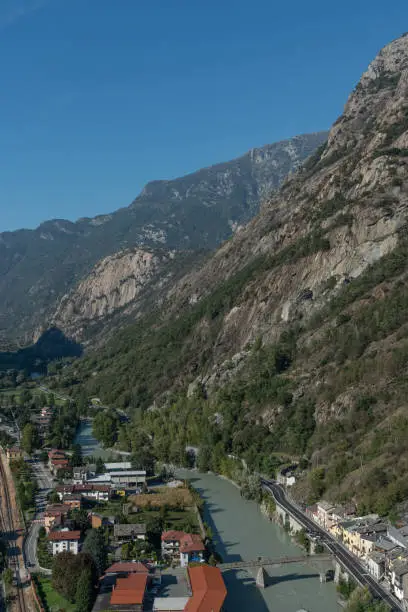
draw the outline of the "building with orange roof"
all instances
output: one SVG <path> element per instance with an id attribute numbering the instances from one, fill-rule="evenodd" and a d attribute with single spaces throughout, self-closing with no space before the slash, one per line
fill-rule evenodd
<path id="1" fill-rule="evenodd" d="M 183 567 L 187 567 L 190 562 L 203 562 L 204 556 L 205 546 L 201 537 L 197 534 L 191 534 L 179 531 L 172 530 L 163 532 L 161 537 L 162 545 L 162 556 L 178 562 Z"/>
<path id="2" fill-rule="evenodd" d="M 112 609 L 118 609 L 122 612 L 138 612 L 143 610 L 147 584 L 147 573 L 131 573 L 127 578 L 117 578 L 116 585 L 111 595 L 110 602 Z"/>
<path id="3" fill-rule="evenodd" d="M 184 612 L 220 612 L 227 594 L 227 590 L 220 570 L 216 567 L 204 565 L 188 568 L 189 575 L 192 591 L 192 596 L 187 603 Z"/>
<path id="4" fill-rule="evenodd" d="M 224 583 L 221 572 L 218 568 L 205 565 L 190 567 L 185 570 L 188 587 L 188 592 L 183 592 L 178 588 L 174 592 L 172 584 L 166 584 L 166 593 L 170 593 L 170 595 L 155 597 L 153 604 L 153 612 L 220 612 L 224 603 L 227 594 L 227 590 Z M 170 577 L 176 580 L 180 581 L 180 574 Z M 165 578 L 170 579 L 169 574 Z"/>

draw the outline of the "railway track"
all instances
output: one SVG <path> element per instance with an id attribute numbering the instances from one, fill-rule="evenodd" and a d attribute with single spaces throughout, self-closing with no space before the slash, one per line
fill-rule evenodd
<path id="1" fill-rule="evenodd" d="M 0 526 L 2 531 L 7 534 L 13 536 L 12 540 L 8 537 L 7 541 L 9 550 L 8 561 L 9 559 L 9 565 L 16 577 L 17 597 L 17 602 L 20 612 L 27 612 L 27 608 L 22 583 L 21 583 L 19 558 L 20 554 L 15 544 L 15 540 L 17 536 L 16 524 L 7 483 L 7 479 L 2 460 L 0 459 L 0 480 L 3 484 L 0 494 L 3 496 L 6 508 L 5 512 L 0 505 Z"/>

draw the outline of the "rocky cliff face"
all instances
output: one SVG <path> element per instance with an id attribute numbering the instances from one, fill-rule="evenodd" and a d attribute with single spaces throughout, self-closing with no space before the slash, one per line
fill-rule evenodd
<path id="1" fill-rule="evenodd" d="M 162 270 L 166 263 L 173 259 L 175 253 L 161 254 L 140 249 L 134 249 L 115 254 L 107 257 L 97 264 L 89 275 L 81 281 L 77 287 L 62 299 L 53 318 L 53 324 L 70 336 L 80 340 L 83 336 L 87 326 L 94 324 L 124 308 L 136 300 L 141 293 Z"/>
<path id="2" fill-rule="evenodd" d="M 249 277 L 232 308 L 225 316 L 215 350 L 220 359 L 244 348 L 246 344 L 261 336 L 268 342 L 276 338 L 287 325 L 301 317 L 309 317 L 347 283 L 360 276 L 366 268 L 394 249 L 398 242 L 398 232 L 407 222 L 408 186 L 406 181 L 408 156 L 408 37 L 403 37 L 385 48 L 373 62 L 348 100 L 343 114 L 330 130 L 327 144 L 295 175 L 286 180 L 279 193 L 264 203 L 260 214 L 230 241 L 224 244 L 203 268 L 188 275 L 171 291 L 171 301 L 199 302 L 213 291 L 214 283 L 232 279 L 258 257 L 260 272 Z"/>
<path id="3" fill-rule="evenodd" d="M 59 300 L 81 281 L 102 258 L 128 248 L 157 249 L 192 251 L 214 248 L 258 212 L 261 198 L 278 187 L 285 176 L 292 171 L 326 139 L 326 132 L 302 136 L 254 150 L 238 159 L 201 170 L 185 177 L 169 181 L 150 182 L 129 207 L 120 209 L 110 215 L 81 219 L 75 223 L 64 220 L 48 221 L 35 230 L 0 233 L 0 339 L 19 339 L 21 343 L 29 340 L 35 327 L 47 323 Z"/>

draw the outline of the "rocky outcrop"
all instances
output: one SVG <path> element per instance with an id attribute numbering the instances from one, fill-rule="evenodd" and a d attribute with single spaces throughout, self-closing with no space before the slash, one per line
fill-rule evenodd
<path id="1" fill-rule="evenodd" d="M 220 291 L 252 265 L 256 268 L 243 285 L 232 306 L 225 314 L 213 351 L 214 363 L 211 371 L 199 380 L 210 380 L 210 387 L 217 378 L 224 380 L 224 363 L 260 337 L 267 343 L 275 340 L 289 323 L 309 318 L 344 286 L 360 276 L 369 266 L 391 252 L 397 246 L 399 234 L 408 222 L 408 37 L 404 36 L 385 47 L 371 65 L 349 98 L 343 114 L 335 123 L 329 133 L 328 142 L 299 172 L 286 180 L 278 194 L 265 202 L 259 215 L 214 254 L 201 269 L 193 271 L 171 290 L 168 303 L 199 303 L 213 292 L 215 285 Z"/>
<path id="2" fill-rule="evenodd" d="M 95 266 L 91 273 L 71 292 L 63 298 L 53 318 L 53 324 L 72 336 L 80 339 L 84 326 L 109 316 L 133 302 L 152 280 L 166 262 L 174 256 L 171 252 L 165 257 L 149 251 L 137 249 L 122 252 L 105 258 Z"/>

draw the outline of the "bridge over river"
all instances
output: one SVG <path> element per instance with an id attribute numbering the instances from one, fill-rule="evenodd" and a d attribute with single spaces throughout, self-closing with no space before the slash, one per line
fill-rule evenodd
<path id="1" fill-rule="evenodd" d="M 255 560 L 224 563 L 218 564 L 217 567 L 222 571 L 237 569 L 257 568 L 264 567 L 278 567 L 289 564 L 310 563 L 316 563 L 320 562 L 325 563 L 334 561 L 334 556 L 330 554 L 315 554 L 317 555 L 304 556 L 306 555 L 299 556 L 275 558 L 267 558 L 261 557 Z"/>

